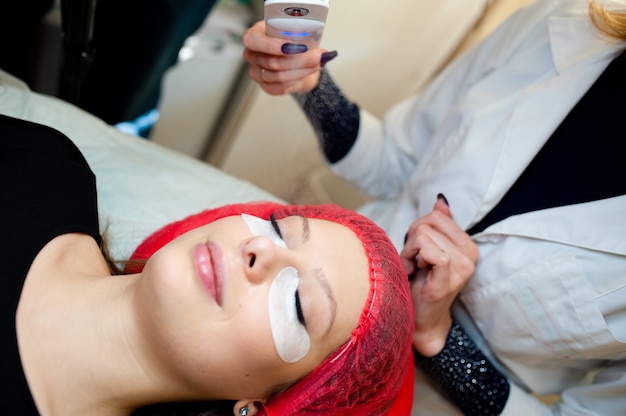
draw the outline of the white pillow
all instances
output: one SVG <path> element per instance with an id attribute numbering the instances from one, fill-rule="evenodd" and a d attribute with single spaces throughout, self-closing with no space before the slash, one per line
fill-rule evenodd
<path id="1" fill-rule="evenodd" d="M 47 125 L 64 133 L 79 147 L 97 177 L 98 204 L 101 230 L 108 226 L 107 233 L 112 256 L 120 259 L 127 258 L 139 243 L 152 232 L 166 224 L 202 210 L 230 203 L 264 200 L 283 202 L 276 197 L 249 183 L 233 177 L 205 163 L 143 139 L 123 133 L 92 115 L 62 100 L 30 91 L 23 82 L 0 70 L 0 113 L 10 116 Z"/>

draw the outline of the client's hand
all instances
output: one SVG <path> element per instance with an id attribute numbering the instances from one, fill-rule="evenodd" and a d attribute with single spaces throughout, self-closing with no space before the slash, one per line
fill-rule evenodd
<path id="1" fill-rule="evenodd" d="M 249 65 L 248 74 L 251 79 L 257 82 L 266 93 L 273 95 L 280 95 L 292 93 L 307 93 L 316 87 L 319 81 L 322 55 L 326 50 L 321 49 L 307 50 L 305 45 L 297 45 L 282 39 L 265 36 L 265 21 L 259 21 L 245 32 L 243 39 L 245 49 L 243 55 Z"/>
<path id="2" fill-rule="evenodd" d="M 439 353 L 444 347 L 452 322 L 450 307 L 461 289 L 472 275 L 479 256 L 478 248 L 468 235 L 455 223 L 444 198 L 439 198 L 431 213 L 415 221 L 410 227 L 401 255 L 407 273 L 415 275 L 412 281 L 411 288 L 415 312 L 415 326 L 413 344 L 417 351 L 425 357 L 430 357 Z"/>

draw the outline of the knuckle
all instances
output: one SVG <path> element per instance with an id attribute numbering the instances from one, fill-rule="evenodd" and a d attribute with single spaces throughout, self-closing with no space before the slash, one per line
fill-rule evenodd
<path id="1" fill-rule="evenodd" d="M 250 31 L 246 31 L 242 37 L 242 42 L 245 47 L 249 47 L 250 43 L 250 38 L 251 36 Z"/>
<path id="2" fill-rule="evenodd" d="M 414 239 L 418 244 L 418 245 L 422 246 L 429 243 L 429 239 L 427 235 L 423 233 L 417 233 L 419 234 L 415 235 Z"/>
<path id="3" fill-rule="evenodd" d="M 437 210 L 433 211 L 429 214 L 433 222 L 440 223 L 446 218 L 447 218 L 443 213 Z"/>
<path id="4" fill-rule="evenodd" d="M 475 270 L 475 266 L 474 262 L 467 258 L 462 258 L 464 259 L 460 260 L 458 265 L 457 266 L 458 270 L 464 275 L 469 275 L 473 274 Z"/>

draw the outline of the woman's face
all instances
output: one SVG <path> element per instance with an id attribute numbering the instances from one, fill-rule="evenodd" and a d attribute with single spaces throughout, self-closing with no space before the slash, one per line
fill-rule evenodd
<path id="1" fill-rule="evenodd" d="M 328 355 L 349 339 L 351 332 L 357 325 L 370 288 L 368 262 L 360 240 L 348 228 L 329 221 L 292 216 L 273 222 L 245 215 L 224 218 L 184 234 L 157 252 L 147 263 L 139 283 L 137 302 L 141 328 L 156 348 L 159 362 L 199 398 L 220 399 L 260 399 L 301 378 L 312 370 Z"/>

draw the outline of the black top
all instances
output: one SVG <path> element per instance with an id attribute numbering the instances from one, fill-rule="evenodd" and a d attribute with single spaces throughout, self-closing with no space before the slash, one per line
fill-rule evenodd
<path id="1" fill-rule="evenodd" d="M 482 220 L 466 232 L 474 234 L 501 220 L 513 215 L 549 208 L 593 201 L 626 194 L 626 134 L 623 121 L 626 114 L 626 54 L 622 53 L 615 58 L 563 121 L 544 146 L 503 198 Z"/>
<path id="2" fill-rule="evenodd" d="M 49 241 L 62 234 L 78 232 L 90 235 L 100 244 L 95 177 L 78 148 L 63 134 L 49 127 L 0 115 L 0 215 L 3 225 L 0 235 L 0 262 L 2 269 L 0 280 L 0 358 L 0 386 L 0 412 L 19 416 L 38 415 L 22 369 L 17 343 L 15 321 L 16 310 L 25 278 L 36 255 Z"/>

